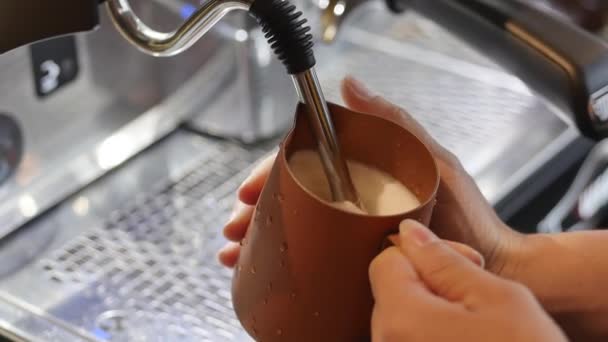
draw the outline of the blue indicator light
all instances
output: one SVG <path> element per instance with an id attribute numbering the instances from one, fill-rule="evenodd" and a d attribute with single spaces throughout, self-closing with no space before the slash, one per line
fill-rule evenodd
<path id="1" fill-rule="evenodd" d="M 187 19 L 189 18 L 196 12 L 197 8 L 194 6 L 190 4 L 184 4 L 186 5 L 182 5 L 180 10 L 180 14 L 183 19 Z"/>
<path id="2" fill-rule="evenodd" d="M 105 341 L 110 340 L 111 336 L 109 333 L 104 330 L 99 328 L 95 328 L 93 331 L 93 333 L 98 339 L 103 340 Z"/>

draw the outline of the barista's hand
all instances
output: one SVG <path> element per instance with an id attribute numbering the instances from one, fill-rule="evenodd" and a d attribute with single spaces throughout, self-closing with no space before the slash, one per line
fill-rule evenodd
<path id="1" fill-rule="evenodd" d="M 379 255 L 370 266 L 370 276 L 375 302 L 372 320 L 372 340 L 377 342 L 394 341 L 484 341 L 555 342 L 566 341 L 564 335 L 544 311 L 528 289 L 517 283 L 502 279 L 478 267 L 454 251 L 425 227 L 414 221 L 405 221 L 401 226 L 399 247 L 389 248 Z"/>
<path id="2" fill-rule="evenodd" d="M 434 210 L 431 228 L 441 238 L 466 244 L 481 252 L 485 259 L 489 270 L 499 274 L 507 265 L 507 261 L 516 262 L 517 258 L 511 257 L 511 251 L 518 247 L 522 237 L 506 226 L 497 216 L 495 212 L 482 195 L 472 179 L 463 168 L 455 156 L 440 145 L 408 114 L 404 110 L 380 97 L 372 95 L 362 84 L 351 78 L 345 78 L 342 87 L 342 95 L 348 107 L 356 111 L 373 114 L 393 121 L 408 128 L 424 141 L 434 154 L 441 173 L 441 181 L 437 196 L 437 204 Z M 270 170 L 274 158 L 270 157 L 259 165 L 241 187 L 238 194 L 240 200 L 230 221 L 225 227 L 224 232 L 227 238 L 233 241 L 240 241 L 244 236 L 253 212 L 253 207 L 257 201 Z M 238 257 L 239 245 L 233 242 L 220 252 L 220 261 L 229 266 L 233 266 Z"/>

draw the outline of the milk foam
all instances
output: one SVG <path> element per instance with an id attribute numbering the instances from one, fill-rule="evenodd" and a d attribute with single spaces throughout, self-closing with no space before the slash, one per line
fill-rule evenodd
<path id="1" fill-rule="evenodd" d="M 352 161 L 347 161 L 354 185 L 358 192 L 366 212 L 372 215 L 393 215 L 411 210 L 419 206 L 420 202 L 416 197 L 407 187 L 390 175 L 376 168 Z M 331 194 L 329 185 L 319 156 L 315 151 L 309 150 L 294 152 L 289 161 L 290 169 L 300 184 L 324 201 L 331 202 Z M 357 213 L 365 213 L 351 202 L 331 203 L 341 209 Z"/>

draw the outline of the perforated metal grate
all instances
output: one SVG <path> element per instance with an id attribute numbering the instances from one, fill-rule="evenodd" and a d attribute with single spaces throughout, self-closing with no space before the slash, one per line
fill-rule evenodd
<path id="1" fill-rule="evenodd" d="M 333 65 L 331 71 L 321 70 L 319 77 L 326 90 L 327 99 L 341 104 L 340 83 L 344 76 L 352 75 L 362 81 L 371 89 L 404 108 L 418 121 L 444 146 L 460 157 L 467 170 L 474 175 L 501 155 L 503 146 L 512 144 L 514 138 L 531 127 L 543 126 L 543 122 L 554 119 L 542 102 L 532 95 L 502 87 L 490 86 L 487 82 L 463 76 L 462 74 L 480 72 L 478 68 L 465 69 L 466 65 L 457 72 L 442 72 L 438 68 L 415 62 L 409 59 L 417 50 L 404 48 L 400 51 L 397 46 L 389 55 L 362 48 L 352 48 L 343 54 L 349 57 L 342 59 L 343 63 Z M 499 78 L 487 80 L 495 84 L 502 80 Z M 497 77 L 510 78 L 497 73 Z M 517 83 L 515 87 L 522 86 Z"/>
<path id="2" fill-rule="evenodd" d="M 97 318 L 97 327 L 103 330 L 111 340 L 146 341 L 155 340 L 162 336 L 160 340 L 199 341 L 230 341 L 243 332 L 231 306 L 230 293 L 231 272 L 217 264 L 215 253 L 223 242 L 220 229 L 234 202 L 234 193 L 256 159 L 260 158 L 266 150 L 253 151 L 226 144 L 227 149 L 219 149 L 217 154 L 175 182 L 157 185 L 148 193 L 138 195 L 122 209 L 114 211 L 104 226 L 90 231 L 72 240 L 40 264 L 54 282 L 83 284 L 91 294 L 103 299 L 105 307 L 113 308 Z"/>

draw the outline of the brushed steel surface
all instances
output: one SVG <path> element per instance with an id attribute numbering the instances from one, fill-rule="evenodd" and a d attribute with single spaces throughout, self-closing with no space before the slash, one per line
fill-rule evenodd
<path id="1" fill-rule="evenodd" d="M 211 36 L 186 54 L 181 55 L 172 60 L 162 60 L 146 56 L 136 51 L 115 32 L 107 17 L 102 17 L 102 28 L 95 32 L 77 36 L 81 73 L 76 81 L 43 100 L 36 98 L 28 48 L 20 48 L 0 57 L 0 112 L 13 115 L 23 129 L 25 151 L 23 160 L 14 177 L 0 186 L 0 222 L 0 238 L 29 220 L 174 129 L 184 118 L 196 113 L 205 97 L 217 85 L 209 80 L 219 80 L 223 75 L 215 75 L 213 69 L 203 69 L 202 66 L 222 57 L 223 49 L 228 49 L 217 36 Z M 142 8 L 141 15 L 160 26 L 174 24 L 182 19 L 161 8 L 149 4 Z"/>
<path id="2" fill-rule="evenodd" d="M 214 68 L 222 68 L 221 74 L 226 76 L 223 84 L 219 84 L 216 93 L 212 96 L 213 100 L 205 104 L 205 109 L 188 120 L 188 124 L 194 128 L 212 135 L 227 137 L 249 143 L 278 136 L 288 128 L 292 121 L 292 113 L 297 100 L 297 95 L 289 75 L 285 71 L 285 67 L 274 55 L 262 31 L 252 17 L 235 13 L 216 25 L 217 31 L 225 37 L 233 39 L 234 48 L 230 49 Z"/>

